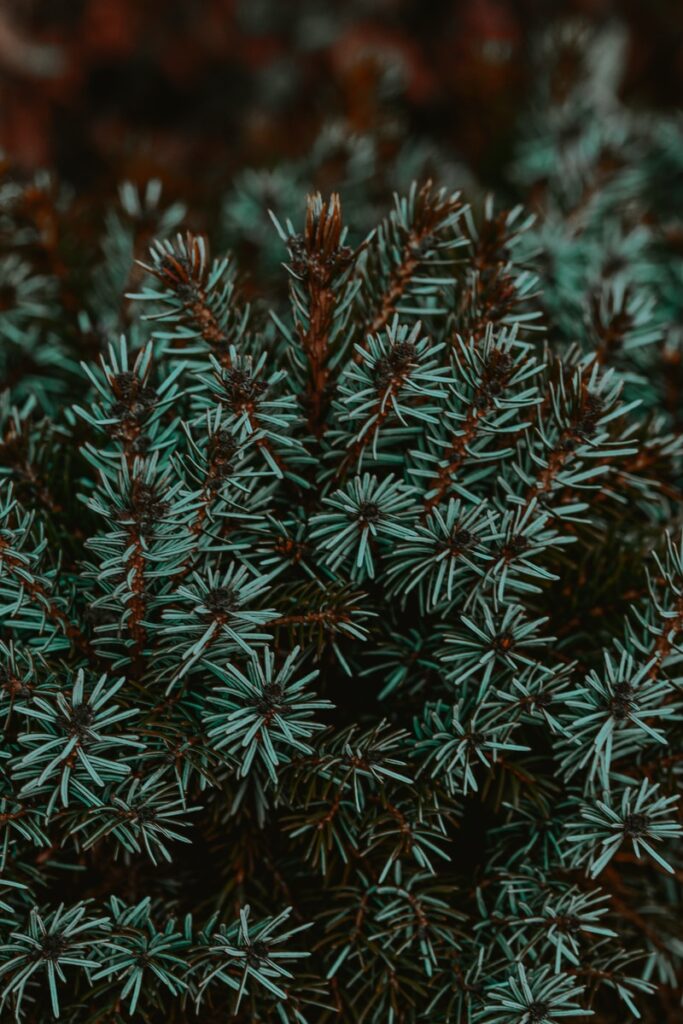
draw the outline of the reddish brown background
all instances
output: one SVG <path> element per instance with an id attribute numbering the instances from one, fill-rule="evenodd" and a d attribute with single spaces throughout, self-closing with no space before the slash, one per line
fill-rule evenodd
<path id="1" fill-rule="evenodd" d="M 343 114 L 356 129 L 369 130 L 386 111 L 378 92 L 382 69 L 395 68 L 403 83 L 397 104 L 407 133 L 428 136 L 467 162 L 486 185 L 500 183 L 519 119 L 534 91 L 528 52 L 535 33 L 553 18 L 576 13 L 596 23 L 618 16 L 627 26 L 629 40 L 624 92 L 632 102 L 662 109 L 677 106 L 683 96 L 683 4 L 678 0 L 518 0 L 257 0 L 2 0 L 0 7 L 0 146 L 16 167 L 50 166 L 82 191 L 108 191 L 123 178 L 163 177 L 169 194 L 181 194 L 192 203 L 221 187 L 238 167 L 269 164 L 307 149 L 325 117 Z"/>

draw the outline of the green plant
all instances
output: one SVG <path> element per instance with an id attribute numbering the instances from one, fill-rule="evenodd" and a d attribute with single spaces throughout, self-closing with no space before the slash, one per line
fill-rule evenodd
<path id="1" fill-rule="evenodd" d="M 415 185 L 359 245 L 349 245 L 339 198 L 309 197 L 304 228 L 276 223 L 289 278 L 289 299 L 245 303 L 231 258 L 210 259 L 207 240 L 189 233 L 167 236 L 179 213 L 163 214 L 157 190 L 124 193 L 121 253 L 135 247 L 135 216 L 157 217 L 161 237 L 141 266 L 117 278 L 132 297 L 118 312 L 101 268 L 111 265 L 111 244 L 83 290 L 83 312 L 72 320 L 58 302 L 59 284 L 14 287 L 8 358 L 29 365 L 2 406 L 3 499 L 0 517 L 1 687 L 5 741 L 0 764 L 0 821 L 4 873 L 0 975 L 3 1013 L 30 1022 L 52 1013 L 70 1021 L 460 1021 L 528 1024 L 594 1014 L 602 1022 L 671 1009 L 682 950 L 674 921 L 680 894 L 680 646 L 683 635 L 683 543 L 676 513 L 681 477 L 681 439 L 654 383 L 642 402 L 636 385 L 650 331 L 632 332 L 614 364 L 600 348 L 568 344 L 546 315 L 542 246 L 530 247 L 533 223 L 520 208 L 469 207 L 458 193 Z M 76 353 L 101 351 L 77 368 Z"/>

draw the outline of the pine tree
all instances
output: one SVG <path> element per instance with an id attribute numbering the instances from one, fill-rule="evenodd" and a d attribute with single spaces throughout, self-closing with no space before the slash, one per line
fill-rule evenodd
<path id="1" fill-rule="evenodd" d="M 249 303 L 234 259 L 211 256 L 206 237 L 178 230 L 185 211 L 164 205 L 154 182 L 142 193 L 127 185 L 108 221 L 100 260 L 65 277 L 26 213 L 27 192 L 7 185 L 4 200 L 3 306 L 0 543 L 0 688 L 5 739 L 0 760 L 0 1002 L 8 1021 L 226 1021 L 519 1024 L 569 1019 L 673 1021 L 680 1010 L 680 812 L 683 537 L 678 516 L 683 438 L 660 365 L 675 335 L 675 309 L 652 301 L 660 282 L 650 242 L 639 253 L 638 280 L 604 279 L 603 243 L 579 234 L 570 212 L 541 218 L 427 184 L 411 186 L 373 229 L 346 223 L 339 196 L 310 195 L 301 226 L 275 218 L 272 242 L 285 266 L 270 295 Z M 69 199 L 42 178 L 31 189 L 52 196 L 53 210 Z M 574 275 L 563 245 L 594 256 Z M 605 285 L 591 304 L 592 273 Z M 615 222 L 603 193 L 605 231 Z"/>

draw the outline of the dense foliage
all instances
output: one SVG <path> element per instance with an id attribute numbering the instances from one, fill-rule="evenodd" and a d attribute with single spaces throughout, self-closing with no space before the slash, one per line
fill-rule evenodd
<path id="1" fill-rule="evenodd" d="M 6 387 L 0 411 L 0 692 L 4 737 L 0 758 L 0 1002 L 3 1017 L 27 1022 L 212 1021 L 523 1024 L 592 1018 L 601 1022 L 677 1020 L 683 941 L 680 934 L 683 584 L 681 382 L 683 133 L 676 119 L 647 120 L 622 108 L 609 88 L 590 80 L 590 50 L 580 90 L 530 121 L 513 177 L 532 192 L 540 213 L 425 183 L 405 186 L 382 216 L 375 141 L 327 132 L 304 162 L 241 177 L 227 196 L 214 236 L 252 246 L 253 303 L 232 256 L 212 258 L 206 237 L 181 228 L 185 210 L 164 204 L 158 183 L 124 187 L 96 251 L 74 246 L 70 196 L 48 177 L 2 186 L 0 366 Z M 342 198 L 303 191 L 333 149 L 341 159 Z M 410 177 L 430 161 L 452 179 L 446 160 L 406 144 L 394 178 Z M 584 96 L 602 97 L 604 118 L 584 119 Z M 265 235 L 264 209 L 280 211 Z"/>

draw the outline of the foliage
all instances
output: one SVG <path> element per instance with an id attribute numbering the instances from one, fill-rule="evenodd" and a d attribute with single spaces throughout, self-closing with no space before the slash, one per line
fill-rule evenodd
<path id="1" fill-rule="evenodd" d="M 611 145 L 641 140 L 644 156 L 598 183 L 606 144 L 590 139 L 568 155 L 549 130 L 518 159 L 519 179 L 542 178 L 541 217 L 424 183 L 398 194 L 379 225 L 349 224 L 339 196 L 310 195 L 299 220 L 277 217 L 265 262 L 284 261 L 283 282 L 249 302 L 233 257 L 212 258 L 207 238 L 177 228 L 181 210 L 165 206 L 157 186 L 123 189 L 97 263 L 83 275 L 77 309 L 39 267 L 7 263 L 14 304 L 4 326 L 10 385 L 0 408 L 0 700 L 5 739 L 0 756 L 0 999 L 8 1021 L 209 1021 L 528 1024 L 589 1017 L 605 1021 L 678 1019 L 683 948 L 676 926 L 683 873 L 680 811 L 683 560 L 680 408 L 675 398 L 680 297 L 665 276 L 681 269 L 667 249 L 658 189 L 683 153 L 683 140 L 670 120 L 645 129 L 634 119 Z M 618 272 L 604 267 L 617 250 L 627 255 Z"/>

